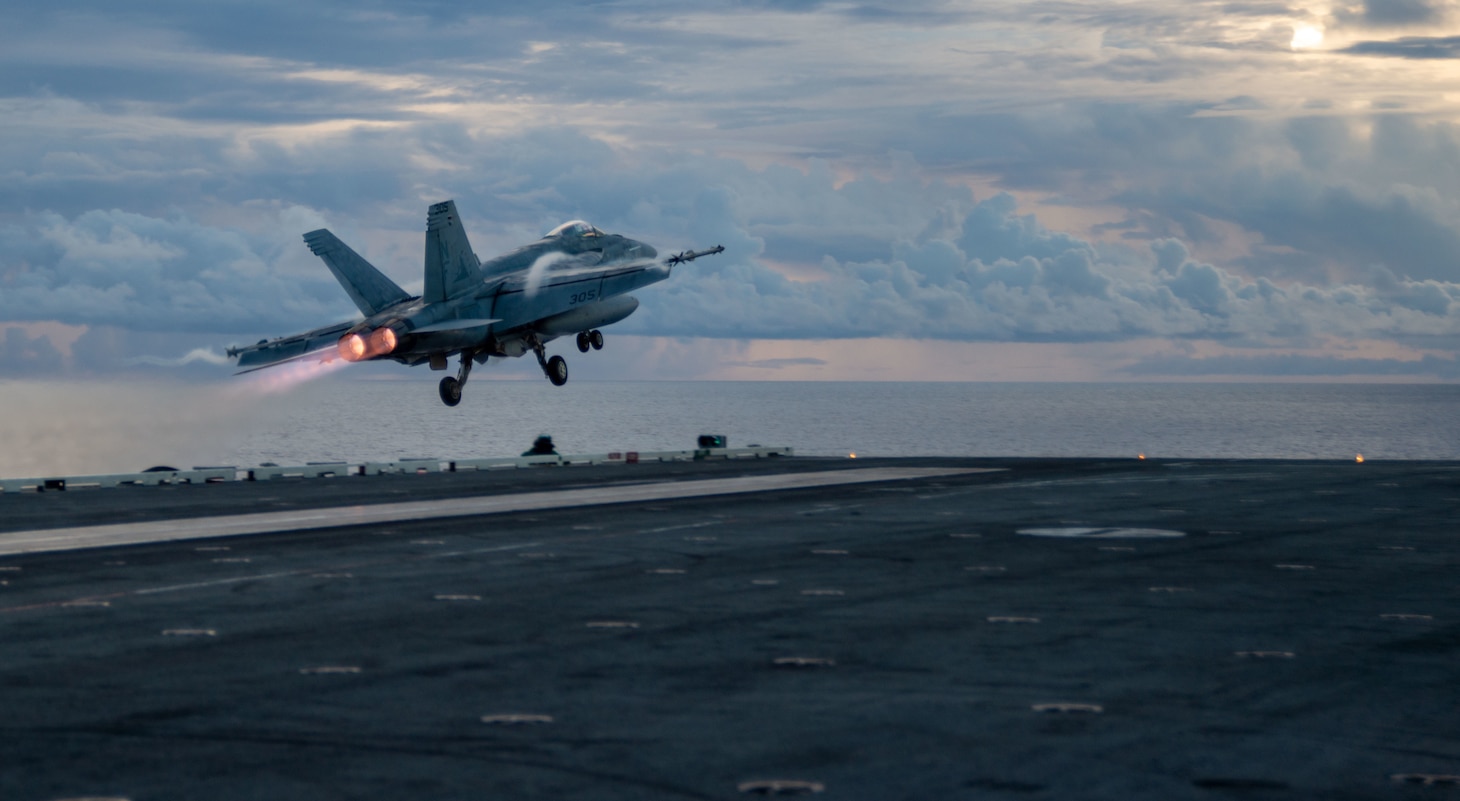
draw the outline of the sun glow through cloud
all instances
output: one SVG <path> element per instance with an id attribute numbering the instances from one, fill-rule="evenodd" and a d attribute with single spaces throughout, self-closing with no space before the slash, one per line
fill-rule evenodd
<path id="1" fill-rule="evenodd" d="M 1310 49 L 1318 47 L 1324 42 L 1324 32 L 1322 27 L 1305 24 L 1300 24 L 1293 27 L 1293 36 L 1289 45 L 1293 50 Z"/>

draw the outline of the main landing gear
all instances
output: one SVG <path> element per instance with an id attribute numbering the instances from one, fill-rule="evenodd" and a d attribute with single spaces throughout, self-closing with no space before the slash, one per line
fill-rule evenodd
<path id="1" fill-rule="evenodd" d="M 546 376 L 554 386 L 563 386 L 568 380 L 568 366 L 562 356 L 555 355 L 550 358 L 546 356 L 545 348 L 542 343 L 534 338 L 531 343 L 540 366 Z"/>
<path id="2" fill-rule="evenodd" d="M 594 330 L 581 332 L 577 335 L 576 342 L 579 351 L 585 353 L 591 348 L 594 350 L 600 350 L 603 348 L 604 338 L 600 330 Z"/>
<path id="3" fill-rule="evenodd" d="M 464 350 L 461 354 L 461 364 L 456 377 L 447 376 L 441 380 L 438 389 L 442 402 L 449 407 L 453 407 L 459 404 L 461 400 L 463 387 L 471 371 L 473 361 L 472 354 Z"/>

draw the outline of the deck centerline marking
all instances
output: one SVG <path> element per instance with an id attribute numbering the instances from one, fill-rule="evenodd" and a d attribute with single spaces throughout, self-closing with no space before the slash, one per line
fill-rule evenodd
<path id="1" fill-rule="evenodd" d="M 785 474 L 741 476 L 732 478 L 661 482 L 630 486 L 561 490 L 310 509 L 0 533 L 0 556 L 63 551 L 255 534 L 328 529 L 363 525 L 627 503 L 705 497 L 996 472 L 999 468 L 863 468 Z"/>

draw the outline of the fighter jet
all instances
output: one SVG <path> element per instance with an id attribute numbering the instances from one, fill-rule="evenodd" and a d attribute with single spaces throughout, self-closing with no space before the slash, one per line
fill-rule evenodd
<path id="1" fill-rule="evenodd" d="M 303 234 L 306 245 L 323 260 L 365 317 L 226 351 L 245 372 L 302 360 L 361 362 L 387 359 L 412 366 L 428 363 L 432 370 L 446 370 L 451 356 L 461 357 L 457 375 L 444 377 L 439 384 L 440 399 L 448 406 L 458 405 L 473 364 L 485 364 L 490 357 L 519 357 L 531 351 L 552 384 L 561 386 L 568 380 L 568 366 L 562 355 L 547 356 L 546 345 L 561 336 L 575 335 L 579 352 L 601 349 L 605 342 L 600 328 L 624 320 L 640 305 L 628 292 L 667 279 L 674 266 L 723 251 L 723 247 L 685 251 L 661 260 L 654 247 L 626 237 L 606 233 L 579 219 L 561 224 L 535 242 L 482 263 L 471 249 L 453 200 L 430 206 L 425 239 L 425 293 L 413 298 L 326 228 Z"/>

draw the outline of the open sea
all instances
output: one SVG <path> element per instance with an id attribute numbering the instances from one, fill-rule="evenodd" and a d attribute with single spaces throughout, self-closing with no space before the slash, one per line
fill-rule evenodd
<path id="1" fill-rule="evenodd" d="M 724 434 L 732 445 L 790 445 L 798 454 L 846 456 L 1069 456 L 1195 458 L 1460 459 L 1460 385 L 1325 384 L 674 382 L 573 382 L 558 388 L 543 380 L 473 380 L 460 407 L 446 408 L 438 400 L 434 380 L 367 380 L 327 377 L 287 386 L 236 379 L 205 384 L 0 381 L 0 477 L 141 470 L 150 466 L 290 464 L 330 460 L 363 461 L 411 457 L 464 458 L 513 455 L 525 450 L 539 433 L 551 434 L 561 453 L 692 448 L 701 433 Z"/>

